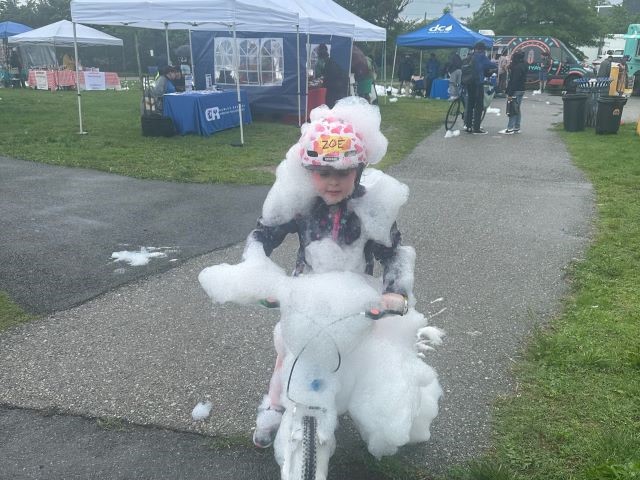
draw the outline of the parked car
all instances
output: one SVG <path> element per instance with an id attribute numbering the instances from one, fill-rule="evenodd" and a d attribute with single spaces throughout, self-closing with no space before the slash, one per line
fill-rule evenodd
<path id="1" fill-rule="evenodd" d="M 601 55 L 597 58 L 593 60 L 592 65 L 596 75 L 601 63 L 608 56 L 606 53 Z M 623 59 L 624 53 L 624 49 L 613 50 L 613 62 L 619 62 Z"/>

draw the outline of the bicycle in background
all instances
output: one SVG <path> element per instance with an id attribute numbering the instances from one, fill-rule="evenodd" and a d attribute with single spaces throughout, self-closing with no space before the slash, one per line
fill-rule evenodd
<path id="1" fill-rule="evenodd" d="M 452 101 L 445 118 L 445 126 L 446 130 L 452 130 L 458 120 L 461 116 L 464 125 L 465 119 L 464 115 L 467 98 L 467 90 L 465 86 L 461 84 L 458 85 L 459 96 Z M 484 106 L 480 121 L 483 121 L 487 110 L 491 103 L 495 95 L 495 86 L 488 82 L 483 82 L 484 92 Z"/>

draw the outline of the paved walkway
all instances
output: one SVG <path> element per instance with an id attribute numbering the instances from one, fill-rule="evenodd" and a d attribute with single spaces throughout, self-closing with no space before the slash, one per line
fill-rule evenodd
<path id="1" fill-rule="evenodd" d="M 181 262 L 176 268 L 114 288 L 88 302 L 0 334 L 0 446 L 0 462 L 7 478 L 150 478 L 222 478 L 227 479 L 278 478 L 271 452 L 257 452 L 247 444 L 256 404 L 266 386 L 273 359 L 270 330 L 277 320 L 274 313 L 245 307 L 212 305 L 199 287 L 196 276 L 205 265 L 238 261 L 243 247 L 238 244 Z M 445 392 L 429 443 L 403 449 L 401 457 L 434 473 L 478 454 L 489 445 L 491 403 L 499 396 L 513 390 L 509 369 L 531 329 L 554 313 L 565 290 L 564 274 L 566 265 L 581 254 L 589 240 L 594 198 L 591 186 L 571 163 L 564 146 L 548 125 L 561 120 L 561 98 L 542 95 L 525 98 L 521 136 L 467 135 L 445 139 L 443 129 L 433 134 L 390 173 L 411 187 L 411 198 L 399 222 L 406 243 L 417 248 L 416 289 L 419 310 L 430 312 L 430 301 L 443 296 L 447 311 L 432 322 L 448 331 L 445 343 L 429 359 L 439 372 Z M 339 450 L 333 463 L 331 479 L 377 478 L 364 466 L 362 444 L 345 421 L 339 433 Z M 194 204 L 189 217 L 194 226 L 213 224 L 219 231 L 228 228 L 216 216 Z M 192 423 L 189 415 L 196 402 L 207 399 L 214 403 L 212 416 L 204 423 Z M 506 126 L 506 117 L 489 113 L 484 125 L 492 133 Z M 289 267 L 293 245 L 291 241 L 275 257 Z M 156 182 L 141 182 L 159 195 L 169 186 Z M 80 170 L 56 169 L 68 177 L 84 174 Z M 181 246 L 177 235 L 163 240 L 166 245 Z M 142 244 L 118 232 L 120 242 Z M 96 424 L 92 417 L 118 419 Z M 201 186 L 215 196 L 218 186 Z M 168 214 L 164 224 L 181 220 Z M 249 201 L 246 210 L 255 209 L 259 202 Z M 99 222 L 101 209 L 92 213 Z M 70 239 L 81 245 L 82 236 Z M 21 275 L 31 279 L 26 268 Z"/>

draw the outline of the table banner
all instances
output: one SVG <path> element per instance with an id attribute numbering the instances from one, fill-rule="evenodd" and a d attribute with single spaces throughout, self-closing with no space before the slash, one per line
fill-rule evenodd
<path id="1" fill-rule="evenodd" d="M 106 90 L 106 78 L 104 72 L 88 72 L 83 72 L 84 82 L 84 90 Z"/>
<path id="2" fill-rule="evenodd" d="M 36 88 L 40 90 L 47 90 L 49 87 L 47 77 L 47 72 L 45 71 L 35 71 L 35 76 Z"/>

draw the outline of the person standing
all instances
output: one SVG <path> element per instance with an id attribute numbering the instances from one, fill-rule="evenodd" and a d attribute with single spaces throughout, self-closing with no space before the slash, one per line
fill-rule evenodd
<path id="1" fill-rule="evenodd" d="M 326 64 L 329 58 L 329 53 L 328 48 L 326 44 L 322 43 L 317 47 L 316 52 L 317 56 L 316 63 L 314 67 L 314 79 L 320 79 L 323 77 Z"/>
<path id="2" fill-rule="evenodd" d="M 521 121 L 521 105 L 525 90 L 525 84 L 528 70 L 528 66 L 524 59 L 524 52 L 520 51 L 513 54 L 512 58 L 512 62 L 510 66 L 509 79 L 507 87 L 507 104 L 512 101 L 516 108 L 513 113 L 509 115 L 509 107 L 507 107 L 507 113 L 509 116 L 508 125 L 506 129 L 500 131 L 501 134 L 516 134 L 520 133 Z"/>
<path id="3" fill-rule="evenodd" d="M 449 76 L 449 84 L 448 91 L 450 100 L 456 100 L 459 96 L 459 90 L 461 82 L 462 69 L 462 60 L 457 52 L 453 52 L 450 57 L 449 63 L 447 69 Z"/>
<path id="4" fill-rule="evenodd" d="M 611 65 L 613 58 L 613 51 L 608 49 L 607 54 L 607 58 L 602 61 L 599 67 L 597 75 L 600 78 L 610 78 Z"/>
<path id="5" fill-rule="evenodd" d="M 510 58 L 508 53 L 508 49 L 504 48 L 502 51 L 501 55 L 498 60 L 498 83 L 496 91 L 496 97 L 504 97 L 506 90 L 508 78 L 508 71 L 510 62 Z"/>
<path id="6" fill-rule="evenodd" d="M 349 86 L 349 75 L 330 55 L 326 60 L 324 67 L 323 78 L 323 87 L 326 88 L 326 105 L 332 109 L 336 102 L 340 99 L 348 96 Z"/>
<path id="7" fill-rule="evenodd" d="M 402 94 L 402 89 L 404 85 L 406 89 L 411 83 L 411 79 L 414 73 L 414 65 L 411 59 L 410 55 L 406 54 L 400 64 L 399 67 L 398 73 L 400 84 L 398 91 L 398 94 Z"/>
<path id="8" fill-rule="evenodd" d="M 486 45 L 481 41 L 475 44 L 472 58 L 473 70 L 473 78 L 467 86 L 468 94 L 467 108 L 465 112 L 466 118 L 467 132 L 478 135 L 483 135 L 489 133 L 479 127 L 484 109 L 484 78 L 491 71 L 497 70 L 497 65 L 489 60 L 486 54 Z"/>
<path id="9" fill-rule="evenodd" d="M 435 54 L 431 52 L 430 57 L 425 66 L 425 76 L 424 74 L 426 84 L 425 87 L 425 97 L 429 97 L 433 81 L 439 77 L 440 69 L 440 64 Z"/>
<path id="10" fill-rule="evenodd" d="M 549 72 L 552 64 L 552 60 L 549 52 L 543 51 L 540 63 L 539 80 L 539 87 L 541 94 L 545 90 L 547 82 Z"/>
<path id="11" fill-rule="evenodd" d="M 16 69 L 16 77 L 17 79 L 13 86 L 16 87 L 26 88 L 24 70 L 22 60 L 16 48 L 14 47 L 11 52 L 10 57 L 10 66 L 12 69 Z"/>

